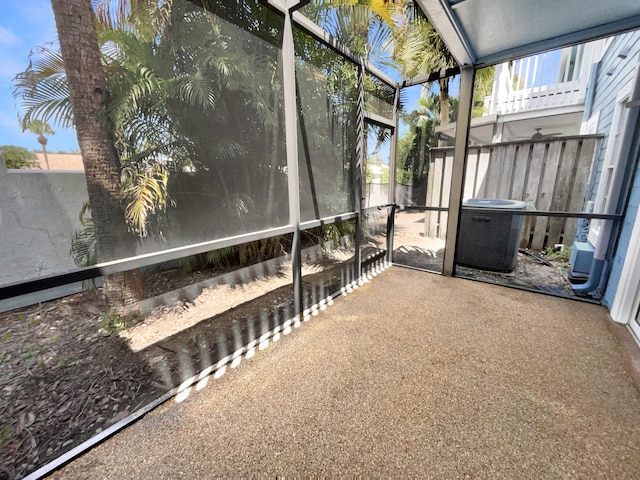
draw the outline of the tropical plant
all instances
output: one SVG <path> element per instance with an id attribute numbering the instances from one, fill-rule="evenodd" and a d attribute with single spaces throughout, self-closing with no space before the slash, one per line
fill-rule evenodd
<path id="1" fill-rule="evenodd" d="M 393 45 L 393 58 L 400 67 L 402 75 L 406 78 L 412 78 L 422 74 L 429 74 L 433 72 L 439 72 L 457 66 L 456 62 L 432 24 L 425 18 L 420 10 L 414 7 L 407 7 L 402 10 L 401 14 L 397 16 L 399 22 L 394 30 Z M 449 83 L 450 79 L 446 77 L 438 81 L 438 89 L 440 112 L 440 124 L 449 123 Z"/>
<path id="2" fill-rule="evenodd" d="M 393 50 L 393 58 L 400 68 L 402 75 L 406 78 L 412 78 L 421 75 L 444 71 L 457 66 L 457 62 L 446 46 L 441 37 L 430 22 L 414 4 L 410 3 L 400 10 L 396 16 L 397 22 L 393 32 L 393 41 L 389 43 Z M 450 77 L 438 79 L 439 113 L 439 124 L 443 125 L 455 120 L 457 112 L 452 117 L 450 111 L 451 104 L 449 95 Z M 487 85 L 490 90 L 494 72 L 494 66 L 476 71 L 476 89 L 478 97 L 486 95 Z"/>
<path id="3" fill-rule="evenodd" d="M 98 53 L 100 71 L 92 64 L 92 77 L 84 80 L 95 89 L 85 97 L 100 101 L 91 113 L 99 123 L 109 148 L 102 165 L 111 167 L 98 176 L 100 187 L 107 197 L 96 198 L 93 185 L 88 184 L 100 260 L 128 254 L 135 249 L 126 246 L 106 256 L 101 254 L 103 244 L 118 244 L 100 240 L 102 209 L 98 203 L 111 198 L 110 206 L 121 211 L 110 216 L 112 222 L 120 222 L 138 237 L 153 233 L 166 239 L 164 210 L 170 206 L 183 210 L 175 216 L 175 231 L 186 231 L 202 240 L 247 229 L 259 229 L 286 221 L 287 206 L 281 83 L 278 65 L 280 19 L 253 0 L 245 0 L 245 9 L 237 9 L 237 2 L 216 3 L 216 13 L 187 1 L 152 2 L 129 0 L 95 2 L 97 21 L 93 22 L 87 0 L 75 0 L 67 5 L 53 4 L 60 13 L 82 11 L 85 21 L 95 26 L 95 32 L 61 32 L 60 43 L 74 36 L 80 49 Z M 68 54 L 49 46 L 38 49 L 31 57 L 29 68 L 14 78 L 15 94 L 24 108 L 21 118 L 23 126 L 37 119 L 64 127 L 77 125 L 78 108 L 73 102 L 72 80 L 64 69 Z M 95 161 L 84 157 L 87 179 L 93 179 Z M 69 23 L 59 22 L 59 29 L 74 29 Z M 77 66 L 82 55 L 76 54 L 72 62 Z M 193 204 L 195 199 L 199 200 L 198 209 Z M 86 73 L 85 65 L 79 71 Z"/>
<path id="4" fill-rule="evenodd" d="M 128 234 L 121 203 L 120 162 L 113 144 L 113 131 L 106 106 L 109 102 L 106 84 L 106 76 L 102 66 L 100 48 L 95 27 L 95 17 L 90 0 L 51 0 L 56 23 L 73 117 L 86 173 L 89 198 L 95 235 L 97 258 L 103 262 L 133 255 L 135 251 L 134 238 Z M 139 271 L 134 270 L 107 276 L 104 285 L 105 297 L 111 309 L 119 310 L 125 305 L 142 297 L 142 285 Z"/>
<path id="5" fill-rule="evenodd" d="M 22 147 L 11 145 L 0 146 L 0 155 L 5 164 L 6 168 L 13 169 L 18 169 L 39 168 L 39 165 L 37 161 L 37 156 L 34 152 Z"/>
<path id="6" fill-rule="evenodd" d="M 126 205 L 124 214 L 131 231 L 142 237 L 147 235 L 149 227 L 148 217 L 166 209 L 168 176 L 166 167 L 158 162 L 147 168 L 139 170 L 134 166 L 123 167 L 121 177 L 123 198 Z"/>
<path id="7" fill-rule="evenodd" d="M 48 140 L 44 135 L 51 135 L 55 134 L 49 124 L 40 120 L 34 119 L 36 120 L 30 120 L 22 125 L 25 127 L 23 128 L 38 136 L 37 139 L 38 142 L 41 146 L 45 160 L 46 168 L 50 170 L 50 166 L 47 152 L 46 147 Z"/>
<path id="8" fill-rule="evenodd" d="M 180 262 L 180 268 L 183 273 L 191 273 L 195 271 L 210 268 L 230 268 L 234 266 L 246 266 L 255 264 L 267 260 L 287 255 L 291 248 L 292 239 L 290 235 L 282 235 L 234 246 L 226 247 L 204 253 L 183 258 Z"/>
<path id="9" fill-rule="evenodd" d="M 304 12 L 307 16 L 349 49 L 353 53 L 377 66 L 382 67 L 388 66 L 387 44 L 392 35 L 392 29 L 394 25 L 393 16 L 398 5 L 404 4 L 404 0 L 317 0 L 305 7 Z"/>
<path id="10" fill-rule="evenodd" d="M 91 214 L 89 201 L 83 203 L 79 216 L 79 221 L 81 225 L 80 229 L 76 231 L 72 237 L 70 253 L 76 265 L 82 268 L 97 264 L 96 240 L 94 223 Z"/>
<path id="11" fill-rule="evenodd" d="M 265 202 L 270 218 L 279 214 L 280 206 L 286 201 L 277 185 L 287 179 L 282 171 L 284 142 L 282 134 L 281 95 L 276 49 L 268 45 L 277 43 L 276 22 L 248 0 L 246 8 L 255 10 L 255 17 L 221 5 L 218 9 L 219 18 L 185 1 L 145 2 L 123 0 L 119 2 L 97 1 L 97 26 L 109 98 L 105 105 L 118 157 L 123 167 L 130 167 L 140 174 L 152 170 L 155 164 L 162 163 L 167 180 L 167 198 L 151 211 L 139 210 L 147 193 L 139 189 L 140 196 L 125 195 L 129 214 L 127 218 L 131 231 L 146 232 L 151 227 L 140 222 L 161 219 L 161 205 L 171 205 L 171 190 L 179 197 L 182 183 L 177 177 L 173 191 L 169 182 L 172 176 L 180 177 L 182 172 L 211 171 L 217 175 L 216 189 L 209 184 L 209 194 L 215 190 L 217 203 L 222 205 L 222 199 L 238 195 L 241 186 L 255 192 L 263 191 L 269 201 Z M 74 121 L 69 105 L 67 84 L 61 57 L 54 49 L 42 47 L 32 55 L 29 68 L 14 79 L 15 93 L 24 108 L 23 125 L 37 117 L 67 127 Z M 273 32 L 264 44 L 234 40 L 239 30 L 266 37 L 265 32 Z M 240 179 L 240 175 L 229 175 L 229 170 L 236 170 L 241 159 L 248 181 L 243 185 L 229 185 L 229 178 Z M 268 153 L 268 160 L 260 164 L 243 160 L 256 157 L 247 149 L 249 145 Z M 239 218 L 237 207 L 252 203 L 226 202 L 230 215 Z M 266 174 L 270 181 L 257 183 Z M 255 140 L 264 138 L 262 146 Z M 254 215 L 253 221 L 265 215 Z"/>
<path id="12" fill-rule="evenodd" d="M 402 122 L 410 128 L 398 141 L 397 153 L 396 155 L 398 168 L 397 173 L 397 182 L 405 184 L 417 184 L 422 183 L 426 180 L 428 165 L 427 156 L 431 147 L 437 146 L 437 138 L 434 127 L 439 124 L 440 106 L 437 93 L 431 92 L 421 98 L 418 102 L 418 108 L 409 113 L 401 113 Z"/>
<path id="13" fill-rule="evenodd" d="M 18 74 L 13 78 L 14 96 L 19 100 L 21 108 L 19 119 L 23 131 L 32 121 L 39 121 L 56 125 L 62 128 L 68 128 L 73 126 L 73 115 L 69 96 L 69 92 L 63 59 L 59 51 L 48 45 L 38 47 L 29 54 L 29 65 L 26 70 Z"/>

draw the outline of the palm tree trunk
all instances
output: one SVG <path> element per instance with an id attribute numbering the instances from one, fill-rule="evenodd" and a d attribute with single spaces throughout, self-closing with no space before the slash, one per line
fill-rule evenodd
<path id="1" fill-rule="evenodd" d="M 50 165 L 48 160 L 48 156 L 47 152 L 46 147 L 45 145 L 42 145 L 42 148 L 44 156 L 46 166 L 47 170 L 50 170 Z"/>
<path id="2" fill-rule="evenodd" d="M 109 131 L 106 110 L 108 99 L 105 74 L 101 63 L 100 52 L 91 0 L 52 0 L 52 4 L 66 73 L 78 140 L 82 154 L 89 198 L 95 229 L 98 261 L 103 262 L 135 255 L 135 239 L 128 231 L 121 205 L 120 163 L 114 145 L 112 132 Z M 138 269 L 110 277 L 105 278 L 105 297 L 110 308 L 121 312 L 125 303 L 142 297 L 140 274 Z"/>
<path id="3" fill-rule="evenodd" d="M 449 78 L 439 80 L 439 89 L 440 111 L 440 125 L 444 125 L 449 123 L 450 108 L 449 91 Z M 446 146 L 446 142 L 438 139 L 438 146 L 441 147 Z"/>

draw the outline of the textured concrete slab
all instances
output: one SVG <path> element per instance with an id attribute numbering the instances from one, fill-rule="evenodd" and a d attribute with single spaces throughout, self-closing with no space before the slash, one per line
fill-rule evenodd
<path id="1" fill-rule="evenodd" d="M 393 267 L 288 335 L 197 392 L 178 405 L 173 400 L 55 474 L 53 478 L 155 479 L 232 477 L 264 475 L 311 476 L 361 475 L 436 478 L 640 478 L 640 395 L 621 358 L 620 346 L 605 324 L 610 321 L 606 309 L 582 303 Z"/>

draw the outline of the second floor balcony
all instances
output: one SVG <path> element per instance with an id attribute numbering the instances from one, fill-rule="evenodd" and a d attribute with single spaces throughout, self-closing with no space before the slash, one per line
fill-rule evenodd
<path id="1" fill-rule="evenodd" d="M 560 107 L 574 107 L 584 105 L 590 77 L 592 66 L 598 59 L 604 49 L 605 41 L 597 41 L 586 44 L 569 47 L 497 65 L 494 80 L 492 95 L 485 97 L 486 115 L 502 115 Z"/>

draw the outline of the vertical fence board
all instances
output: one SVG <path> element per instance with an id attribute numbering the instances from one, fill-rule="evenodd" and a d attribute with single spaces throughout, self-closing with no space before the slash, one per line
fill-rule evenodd
<path id="1" fill-rule="evenodd" d="M 596 147 L 598 140 L 594 138 L 586 138 L 580 142 L 577 155 L 577 162 L 578 162 L 567 208 L 568 211 L 574 211 L 576 212 L 584 210 L 587 185 Z M 577 229 L 578 219 L 567 219 L 565 227 L 565 236 L 564 240 L 567 245 L 566 241 L 570 238 L 572 245 Z"/>
<path id="2" fill-rule="evenodd" d="M 509 144 L 502 147 L 503 152 L 501 166 L 501 173 L 497 190 L 497 194 L 496 198 L 505 199 L 512 199 L 512 194 L 513 174 L 516 149 L 516 144 Z"/>
<path id="3" fill-rule="evenodd" d="M 550 208 L 553 211 L 565 211 L 570 197 L 570 188 L 572 181 L 577 160 L 576 155 L 578 148 L 578 140 L 567 140 L 565 144 L 559 166 Z M 566 219 L 560 218 L 550 218 L 548 230 L 548 245 L 551 246 L 557 243 L 566 243 L 562 240 L 565 222 Z"/>
<path id="4" fill-rule="evenodd" d="M 480 147 L 470 147 L 465 176 L 464 198 L 506 198 L 525 201 L 534 209 L 573 212 L 582 211 L 591 166 L 598 138 L 594 137 L 564 138 L 545 140 L 547 141 L 499 144 Z M 524 223 L 521 246 L 536 249 L 542 249 L 546 240 L 548 245 L 563 243 L 568 246 L 574 241 L 577 219 L 562 219 L 526 216 Z M 433 149 L 427 195 L 427 206 L 447 206 L 453 157 L 451 149 Z M 445 233 L 443 228 L 437 228 L 447 220 L 447 213 L 430 212 L 426 214 L 425 232 L 428 236 L 443 238 Z"/>
<path id="5" fill-rule="evenodd" d="M 524 200 L 525 184 L 527 177 L 528 163 L 530 148 L 530 144 L 520 144 L 516 156 L 513 177 L 512 200 Z"/>
<path id="6" fill-rule="evenodd" d="M 435 157 L 441 154 L 440 152 L 436 151 L 432 151 L 429 159 L 429 163 L 427 181 L 426 191 L 425 206 L 433 206 L 433 185 L 435 174 Z"/>
<path id="7" fill-rule="evenodd" d="M 425 206 L 435 206 L 433 200 L 433 191 L 434 179 L 436 175 L 435 166 L 436 158 L 440 155 L 446 155 L 446 153 L 438 150 L 432 150 L 428 160 L 429 162 L 428 174 L 427 181 Z M 432 213 L 426 210 L 425 215 L 425 227 L 424 232 L 425 236 L 429 237 L 430 233 Z"/>
<path id="8" fill-rule="evenodd" d="M 431 206 L 440 207 L 441 188 L 443 177 L 443 163 L 447 156 L 447 152 L 443 152 L 442 154 L 434 156 L 432 183 L 432 195 Z M 438 228 L 439 212 L 429 212 L 429 216 L 428 237 L 433 238 L 437 238 Z"/>
<path id="9" fill-rule="evenodd" d="M 496 198 L 500 176 L 504 153 L 504 149 L 499 146 L 495 146 L 491 151 L 486 176 L 484 198 Z"/>
<path id="10" fill-rule="evenodd" d="M 519 144 L 516 154 L 513 177 L 512 198 L 514 200 L 525 201 L 526 184 L 528 176 L 529 164 L 529 158 L 533 147 L 530 143 Z M 522 231 L 520 246 L 527 249 L 529 245 L 529 233 L 532 229 L 535 218 L 530 216 L 526 216 L 523 221 Z M 535 205 L 529 205 L 533 207 Z"/>
<path id="11" fill-rule="evenodd" d="M 478 168 L 480 148 L 472 148 L 470 147 L 468 151 L 467 166 L 465 176 L 463 195 L 463 199 L 467 199 L 474 198 L 476 187 L 476 176 Z"/>
<path id="12" fill-rule="evenodd" d="M 546 144 L 543 142 L 534 143 L 531 153 L 531 158 L 529 168 L 529 174 L 524 195 L 524 200 L 532 206 L 537 209 L 538 191 L 540 180 L 543 170 L 543 166 L 546 148 Z M 534 217 L 530 217 L 531 221 L 528 224 L 528 229 L 523 240 L 528 248 L 530 245 L 530 237 L 533 233 L 538 219 Z"/>
<path id="13" fill-rule="evenodd" d="M 552 202 L 556 177 L 562 149 L 562 142 L 548 142 L 549 146 L 542 179 L 538 196 L 537 207 L 538 210 L 549 210 Z M 530 249 L 540 250 L 544 248 L 548 225 L 548 218 L 542 217 L 537 217 Z"/>
<path id="14" fill-rule="evenodd" d="M 476 178 L 476 189 L 474 197 L 477 198 L 486 198 L 486 188 L 487 174 L 489 166 L 491 155 L 491 148 L 482 148 L 479 156 L 477 173 Z"/>
<path id="15" fill-rule="evenodd" d="M 451 183 L 453 168 L 453 157 L 451 157 L 443 164 L 443 173 L 445 181 L 442 186 L 441 199 L 441 206 L 448 206 L 450 197 Z M 438 237 L 445 240 L 447 222 L 448 220 L 448 212 L 439 212 L 440 216 L 438 230 Z"/>

